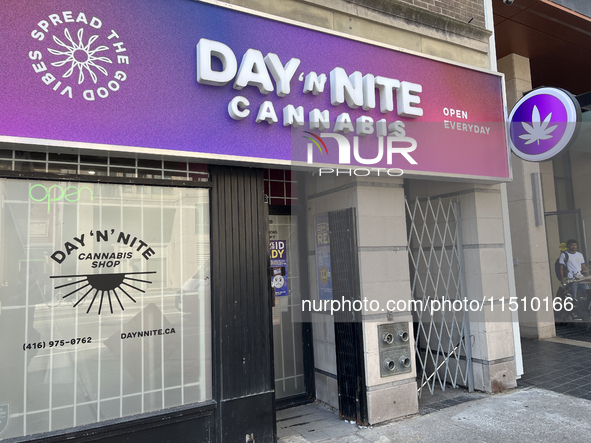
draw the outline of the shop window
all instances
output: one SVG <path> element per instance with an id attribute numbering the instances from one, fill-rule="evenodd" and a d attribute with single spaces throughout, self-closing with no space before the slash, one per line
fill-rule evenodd
<path id="1" fill-rule="evenodd" d="M 49 153 L 48 156 L 49 161 L 51 162 L 66 163 L 64 162 L 77 163 L 78 161 L 78 155 L 74 154 Z"/>
<path id="2" fill-rule="evenodd" d="M 554 180 L 556 199 L 557 210 L 562 211 L 571 210 L 575 209 L 571 165 L 570 155 L 567 151 L 565 154 L 557 157 L 552 160 L 553 164 Z"/>
<path id="3" fill-rule="evenodd" d="M 264 169 L 264 192 L 268 199 L 268 203 L 272 205 L 285 206 L 297 205 L 297 184 L 295 174 L 296 173 L 288 170 Z"/>
<path id="4" fill-rule="evenodd" d="M 67 154 L 38 152 L 34 150 L 23 151 L 14 149 L 16 145 L 9 143 L 0 143 L 0 170 L 10 170 L 24 172 L 47 173 L 66 175 L 105 176 L 127 178 L 131 179 L 136 178 L 154 180 L 187 181 L 209 181 L 208 165 L 184 162 L 174 162 L 159 160 L 128 158 L 80 154 Z M 173 195 L 166 189 L 159 192 L 169 195 Z M 27 148 L 35 148 L 28 144 Z"/>
<path id="5" fill-rule="evenodd" d="M 78 171 L 76 164 L 59 163 L 49 163 L 47 170 L 42 172 L 54 173 L 59 174 L 71 174 L 75 175 Z"/>
<path id="6" fill-rule="evenodd" d="M 156 192 L 121 192 L 125 185 L 5 179 L 0 184 L 0 412 L 7 413 L 8 421 L 2 439 L 64 429 L 212 399 L 209 213 L 209 194 L 207 189 L 142 186 L 132 186 L 135 191 L 149 189 Z"/>
<path id="7" fill-rule="evenodd" d="M 80 163 L 89 164 L 107 164 L 108 162 L 108 157 L 102 157 L 85 155 L 81 155 L 80 158 Z"/>

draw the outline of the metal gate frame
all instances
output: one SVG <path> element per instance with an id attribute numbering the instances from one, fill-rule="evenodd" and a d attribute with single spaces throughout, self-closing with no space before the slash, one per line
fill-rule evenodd
<path id="1" fill-rule="evenodd" d="M 362 319 L 361 313 L 343 308 L 335 313 L 334 322 L 337 374 L 337 380 L 339 403 L 339 417 L 364 426 L 369 426 L 369 417 L 367 397 L 366 377 L 364 359 L 364 343 Z M 333 299 L 337 300 L 344 299 L 352 303 L 357 300 L 361 300 L 361 290 L 359 278 L 359 264 L 357 252 L 358 248 L 355 207 L 341 210 L 328 212 L 330 240 L 330 251 L 333 288 Z"/>
<path id="2" fill-rule="evenodd" d="M 417 303 L 422 302 L 422 309 L 417 309 L 413 312 L 418 385 L 418 393 L 419 399 L 426 385 L 432 396 L 437 382 L 443 392 L 448 383 L 454 388 L 460 385 L 467 386 L 470 392 L 474 392 L 471 346 L 468 313 L 466 309 L 445 311 L 431 309 L 433 300 L 442 303 L 446 299 L 453 308 L 453 301 L 459 301 L 465 308 L 466 292 L 461 231 L 460 205 L 458 200 L 451 199 L 445 203 L 441 200 L 421 199 L 417 197 L 412 203 L 405 199 L 407 215 L 408 248 L 412 296 Z"/>

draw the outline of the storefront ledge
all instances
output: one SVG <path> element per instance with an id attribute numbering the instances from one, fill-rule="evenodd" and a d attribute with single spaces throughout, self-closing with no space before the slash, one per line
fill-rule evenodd
<path id="1" fill-rule="evenodd" d="M 383 188 L 398 188 L 402 189 L 403 185 L 399 183 L 379 182 L 365 182 L 355 181 L 333 188 L 317 193 L 308 195 L 307 198 L 308 201 L 328 195 L 343 191 L 349 189 L 362 187 Z"/>
<path id="2" fill-rule="evenodd" d="M 167 179 L 155 179 L 133 178 L 110 176 L 95 176 L 72 174 L 59 174 L 42 172 L 28 171 L 12 171 L 2 170 L 0 173 L 0 178 L 9 178 L 30 180 L 34 179 L 41 180 L 64 181 L 72 181 L 94 183 L 123 184 L 138 185 L 148 185 L 170 187 L 182 187 L 205 188 L 209 188 L 213 187 L 213 183 L 204 181 L 177 180 Z"/>
<path id="3" fill-rule="evenodd" d="M 464 195 L 479 193 L 500 194 L 500 189 L 491 188 L 481 188 L 475 187 L 459 191 L 425 197 L 419 198 L 419 202 L 424 202 L 430 200 L 432 201 L 438 199 L 444 199 Z"/>
<path id="4" fill-rule="evenodd" d="M 489 361 L 472 358 L 474 378 L 474 386 L 476 390 L 491 393 L 500 393 L 517 386 L 514 357 L 508 357 Z"/>
<path id="5" fill-rule="evenodd" d="M 382 313 L 368 313 L 364 310 L 362 313 L 362 320 L 367 323 L 368 322 L 378 322 L 382 323 L 393 322 L 413 322 L 413 318 L 410 311 L 398 312 L 400 311 L 393 311 Z"/>
<path id="6" fill-rule="evenodd" d="M 103 440 L 111 442 L 120 441 L 127 441 L 126 434 L 137 433 L 133 435 L 141 440 L 138 436 L 137 431 L 151 432 L 156 428 L 206 417 L 211 416 L 211 421 L 206 429 L 201 430 L 213 436 L 213 413 L 217 407 L 217 403 L 212 400 L 202 403 L 175 407 L 147 413 L 140 414 L 122 418 L 103 421 L 78 427 L 4 440 L 3 443 L 18 443 L 25 442 L 54 443 L 68 441 L 84 442 L 89 441 L 99 441 Z"/>
<path id="7" fill-rule="evenodd" d="M 387 381 L 383 383 L 372 385 L 367 385 L 367 392 L 371 392 L 380 391 L 391 388 L 412 384 L 416 391 L 417 381 L 416 374 L 410 373 L 405 374 L 399 374 L 399 377 L 404 376 L 407 378 L 401 378 L 397 380 L 391 381 Z M 383 380 L 387 380 L 387 377 L 382 379 Z"/>
<path id="8" fill-rule="evenodd" d="M 539 340 L 543 340 L 556 337 L 556 331 L 554 323 L 542 322 L 541 321 L 537 323 L 520 323 L 520 334 L 522 338 L 529 338 Z"/>
<path id="9" fill-rule="evenodd" d="M 362 7 L 392 16 L 403 20 L 411 25 L 419 25 L 432 28 L 445 33 L 451 33 L 487 44 L 492 32 L 484 28 L 463 22 L 459 20 L 439 14 L 430 11 L 413 5 L 395 0 L 350 0 L 343 2 L 332 0 L 300 0 L 306 3 L 312 3 L 315 5 L 337 10 L 347 13 L 351 13 L 346 6 L 340 6 L 340 3 L 352 3 Z"/>
<path id="10" fill-rule="evenodd" d="M 369 420 L 370 424 L 375 424 L 401 418 L 407 416 L 413 415 L 418 413 L 418 401 L 416 380 L 412 380 L 412 382 L 401 385 L 368 392 L 368 398 Z"/>

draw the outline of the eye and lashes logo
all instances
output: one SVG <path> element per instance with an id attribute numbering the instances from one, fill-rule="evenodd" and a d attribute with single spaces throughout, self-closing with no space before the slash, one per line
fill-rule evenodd
<path id="1" fill-rule="evenodd" d="M 310 134 L 313 138 L 305 136 L 303 136 L 304 138 L 309 140 L 316 144 L 316 145 L 320 151 L 321 155 L 323 155 L 323 152 L 321 147 L 320 144 L 322 144 L 327 155 L 328 155 L 328 152 L 327 147 L 323 140 L 319 137 L 311 132 L 307 131 L 304 131 L 305 133 Z"/>
<path id="2" fill-rule="evenodd" d="M 99 17 L 83 12 L 64 11 L 51 14 L 39 21 L 30 34 L 34 41 L 28 54 L 34 73 L 38 75 L 41 81 L 57 94 L 71 99 L 76 96 L 92 102 L 98 99 L 105 99 L 118 91 L 127 79 L 126 71 L 130 61 L 125 44 L 121 36 L 107 25 Z"/>
<path id="3" fill-rule="evenodd" d="M 338 164 L 343 165 L 351 165 L 353 158 L 357 165 L 378 165 L 381 161 L 389 166 L 393 164 L 393 158 L 395 154 L 401 155 L 404 160 L 413 166 L 419 163 L 410 155 L 418 148 L 416 139 L 406 136 L 403 122 L 393 122 L 387 129 L 392 132 L 385 135 L 380 135 L 376 131 L 375 144 L 369 147 L 359 139 L 366 139 L 357 135 L 347 135 L 347 133 L 335 132 L 331 133 L 323 132 L 319 136 L 309 131 L 302 131 L 310 136 L 301 136 L 313 143 L 307 143 L 307 163 L 314 164 L 314 144 L 318 149 L 321 155 L 329 155 L 327 147 L 323 139 L 328 138 L 337 142 Z M 372 153 L 368 159 L 363 156 L 370 147 Z M 377 156 L 373 157 L 375 147 L 377 143 Z M 370 139 L 371 144 L 375 142 Z"/>
<path id="4" fill-rule="evenodd" d="M 55 291 L 71 291 L 60 297 L 64 299 L 80 297 L 72 304 L 74 308 L 90 300 L 85 312 L 89 314 L 92 308 L 98 306 L 98 315 L 104 312 L 103 305 L 108 306 L 110 313 L 114 313 L 115 300 L 123 312 L 124 309 L 123 301 L 130 301 L 136 304 L 136 300 L 130 293 L 138 292 L 143 294 L 147 291 L 140 286 L 152 284 L 152 281 L 139 277 L 156 273 L 156 271 L 133 271 L 98 274 L 53 275 L 50 279 L 70 279 L 65 283 L 55 286 Z M 51 255 L 51 259 L 61 266 L 70 256 L 74 256 L 80 266 L 87 262 L 92 269 L 115 269 L 133 259 L 136 253 L 147 261 L 155 252 L 147 243 L 138 238 L 123 232 L 116 233 L 115 229 L 107 230 L 90 231 L 88 235 L 82 234 L 64 243 L 63 249 L 57 250 Z M 87 250 L 95 243 L 107 243 L 106 248 L 112 249 L 118 245 L 119 252 L 91 252 Z M 97 249 L 104 249 L 101 244 Z"/>

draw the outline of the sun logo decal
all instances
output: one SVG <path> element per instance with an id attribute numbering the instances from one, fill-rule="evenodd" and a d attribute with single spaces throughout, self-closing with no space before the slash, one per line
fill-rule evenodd
<path id="1" fill-rule="evenodd" d="M 103 25 L 103 19 L 81 12 L 75 14 L 71 11 L 64 11 L 58 14 L 49 14 L 46 19 L 38 21 L 30 35 L 35 41 L 31 46 L 28 54 L 34 73 L 49 90 L 71 99 L 76 98 L 92 102 L 117 95 L 127 80 L 127 72 L 130 62 L 128 48 L 120 35 L 107 24 Z"/>
<path id="2" fill-rule="evenodd" d="M 113 64 L 110 58 L 94 56 L 98 52 L 104 51 L 110 49 L 106 46 L 102 45 L 91 50 L 91 45 L 98 39 L 99 35 L 92 35 L 85 46 L 83 42 L 83 37 L 84 29 L 80 28 L 77 33 L 78 41 L 77 43 L 73 40 L 67 27 L 63 33 L 70 43 L 70 45 L 63 42 L 55 34 L 52 39 L 59 45 L 66 49 L 64 50 L 58 50 L 50 48 L 46 49 L 52 54 L 58 56 L 65 56 L 66 58 L 60 61 L 51 63 L 52 66 L 59 67 L 66 65 L 67 63 L 71 63 L 70 67 L 62 76 L 62 78 L 70 77 L 76 68 L 78 68 L 78 84 L 82 83 L 85 77 L 84 70 L 87 70 L 95 84 L 97 83 L 97 76 L 92 69 L 95 68 L 106 76 L 108 76 L 107 70 L 99 64 L 95 63 L 96 61 Z"/>
<path id="3" fill-rule="evenodd" d="M 57 286 L 53 289 L 57 290 L 76 285 L 83 284 L 61 298 L 65 299 L 79 292 L 85 294 L 73 304 L 74 309 L 76 307 L 90 295 L 94 291 L 91 301 L 86 311 L 87 315 L 92 308 L 100 293 L 100 302 L 98 302 L 98 315 L 101 315 L 102 309 L 106 294 L 110 313 L 114 314 L 112 296 L 117 301 L 122 311 L 125 310 L 119 296 L 123 297 L 123 294 L 134 303 L 137 301 L 126 291 L 125 287 L 131 288 L 142 293 L 146 291 L 127 282 L 151 284 L 153 281 L 129 277 L 131 275 L 155 274 L 156 270 L 146 272 L 116 273 L 110 274 L 89 274 L 54 276 L 49 278 L 63 279 L 61 278 L 82 278 L 82 279 Z M 121 294 L 116 293 L 118 289 Z"/>

